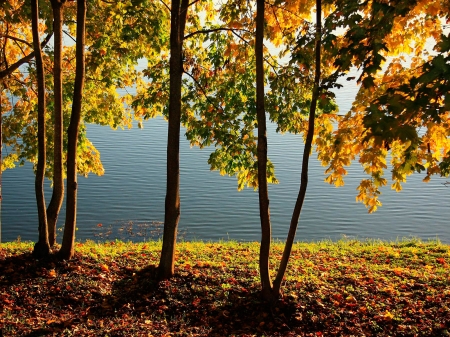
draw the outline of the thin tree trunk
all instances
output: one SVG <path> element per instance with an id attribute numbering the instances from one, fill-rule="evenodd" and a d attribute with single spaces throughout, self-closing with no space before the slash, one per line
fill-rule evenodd
<path id="1" fill-rule="evenodd" d="M 165 204 L 165 212 L 163 242 L 160 261 L 158 269 L 158 277 L 161 279 L 167 279 L 173 276 L 174 272 L 175 252 L 176 245 L 177 229 L 180 216 L 179 173 L 179 146 L 180 132 L 181 110 L 181 98 L 182 76 L 183 71 L 182 64 L 182 49 L 183 39 L 189 1 L 185 0 L 172 0 L 171 17 L 170 48 L 170 83 L 169 106 L 168 136 L 167 153 L 167 180 Z"/>
<path id="2" fill-rule="evenodd" d="M 1 216 L 2 196 L 2 168 L 1 170 L 2 164 L 2 144 L 3 146 L 2 139 L 2 113 L 3 115 L 2 106 L 2 96 L 4 88 L 4 84 L 3 81 L 1 85 L 0 98 L 0 244 L 1 242 L 1 236 L 2 230 L 1 221 L 2 217 Z"/>
<path id="3" fill-rule="evenodd" d="M 66 210 L 66 215 L 63 239 L 61 248 L 59 253 L 62 258 L 69 259 L 73 257 L 74 251 L 74 246 L 76 223 L 77 199 L 77 145 L 81 115 L 82 97 L 85 78 L 85 33 L 86 11 L 86 0 L 77 0 L 77 22 L 76 45 L 76 71 L 73 98 L 72 110 L 70 122 L 68 130 L 68 148 L 67 171 L 67 187 Z"/>
<path id="4" fill-rule="evenodd" d="M 32 10 L 32 28 L 33 42 L 36 64 L 38 95 L 38 160 L 35 181 L 35 189 L 38 213 L 39 227 L 39 235 L 38 242 L 35 244 L 33 254 L 37 257 L 45 257 L 49 255 L 50 251 L 47 222 L 46 207 L 43 187 L 46 162 L 46 148 L 45 125 L 45 111 L 46 107 L 45 96 L 45 81 L 41 47 L 39 39 L 39 32 L 38 28 L 39 18 L 38 0 L 31 0 Z"/>
<path id="5" fill-rule="evenodd" d="M 280 293 L 282 283 L 290 256 L 297 228 L 300 215 L 305 198 L 308 181 L 308 171 L 309 157 L 311 152 L 314 130 L 315 117 L 317 102 L 319 96 L 320 76 L 321 70 L 320 66 L 321 56 L 320 50 L 321 44 L 321 0 L 316 0 L 316 26 L 315 49 L 315 77 L 309 116 L 307 136 L 303 153 L 301 179 L 300 187 L 298 197 L 294 209 L 286 242 L 284 251 L 273 287 L 273 291 L 275 295 L 279 295 Z"/>
<path id="6" fill-rule="evenodd" d="M 270 268 L 269 263 L 271 236 L 271 229 L 268 190 L 267 177 L 267 146 L 266 121 L 264 99 L 264 72 L 263 47 L 264 25 L 264 0 L 257 0 L 256 29 L 255 49 L 256 63 L 256 104 L 258 128 L 258 142 L 257 146 L 258 164 L 258 187 L 261 229 L 261 240 L 259 265 L 262 289 L 262 294 L 265 299 L 271 301 L 272 299 L 272 284 L 270 276 Z"/>
<path id="7" fill-rule="evenodd" d="M 51 0 L 54 19 L 54 81 L 54 110 L 53 114 L 54 134 L 53 193 L 47 211 L 49 238 L 50 245 L 53 246 L 56 240 L 56 224 L 62 204 L 64 196 L 63 160 L 63 123 L 62 100 L 62 46 L 63 42 L 62 37 L 63 13 L 63 8 L 65 1 Z"/>

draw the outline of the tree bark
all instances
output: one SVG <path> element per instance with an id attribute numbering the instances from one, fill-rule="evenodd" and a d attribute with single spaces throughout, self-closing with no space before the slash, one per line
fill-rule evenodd
<path id="1" fill-rule="evenodd" d="M 37 0 L 31 0 L 32 14 L 32 27 L 33 43 L 36 63 L 38 102 L 38 160 L 35 181 L 35 189 L 38 213 L 39 227 L 39 237 L 37 242 L 34 247 L 33 255 L 39 258 L 48 256 L 50 253 L 50 248 L 47 223 L 46 207 L 44 193 L 44 185 L 46 158 L 45 116 L 46 111 L 45 92 L 45 84 L 44 71 L 41 47 L 39 39 L 39 31 L 38 27 L 39 19 L 39 12 Z"/>
<path id="2" fill-rule="evenodd" d="M 302 163 L 301 182 L 297 200 L 294 209 L 286 242 L 285 247 L 276 278 L 273 285 L 273 292 L 278 295 L 280 294 L 282 282 L 284 277 L 294 241 L 299 219 L 306 193 L 308 181 L 308 172 L 309 158 L 311 151 L 314 132 L 315 115 L 320 86 L 321 62 L 320 64 L 321 56 L 320 48 L 321 46 L 321 0 L 316 0 L 316 25 L 315 48 L 315 77 L 309 116 L 307 136 L 303 153 Z"/>
<path id="3" fill-rule="evenodd" d="M 3 81 L 1 85 L 0 98 L 0 244 L 1 242 L 1 234 L 2 230 L 1 225 L 1 216 L 2 196 L 2 168 L 1 170 L 2 164 L 2 144 L 3 146 L 2 139 L 2 112 L 3 114 L 2 107 L 2 96 L 4 88 L 4 84 Z"/>
<path id="4" fill-rule="evenodd" d="M 267 176 L 267 135 L 264 96 L 264 71 L 263 48 L 264 26 L 264 0 L 257 0 L 256 29 L 255 49 L 256 63 L 256 105 L 258 128 L 258 142 L 257 146 L 258 164 L 258 186 L 261 232 L 261 241 L 259 263 L 262 291 L 263 298 L 270 301 L 272 300 L 272 284 L 270 276 L 270 268 L 269 264 L 271 237 L 271 230 Z"/>
<path id="5" fill-rule="evenodd" d="M 179 146 L 180 132 L 181 110 L 181 94 L 183 65 L 182 63 L 183 39 L 189 1 L 185 0 L 172 0 L 171 17 L 170 48 L 170 82 L 169 105 L 168 137 L 167 152 L 167 180 L 165 204 L 165 210 L 163 242 L 160 261 L 158 269 L 158 278 L 162 280 L 170 278 L 174 275 L 174 269 L 177 229 L 180 216 L 179 173 Z"/>
<path id="6" fill-rule="evenodd" d="M 62 86 L 62 48 L 63 42 L 62 37 L 63 15 L 63 9 L 65 1 L 55 0 L 51 0 L 52 9 L 54 18 L 54 25 L 53 29 L 54 33 L 54 108 L 53 116 L 54 132 L 54 151 L 53 182 L 53 193 L 47 211 L 49 238 L 50 245 L 53 246 L 56 240 L 56 224 L 62 204 L 64 196 L 63 160 L 63 135 Z"/>
<path id="7" fill-rule="evenodd" d="M 76 44 L 76 70 L 74 88 L 72 109 L 70 122 L 68 130 L 68 148 L 67 171 L 67 187 L 66 210 L 66 217 L 62 245 L 59 253 L 61 258 L 68 259 L 73 258 L 74 250 L 74 246 L 76 223 L 77 199 L 77 148 L 79 129 L 81 114 L 82 100 L 85 77 L 85 34 L 86 12 L 86 0 L 77 0 L 77 21 Z"/>

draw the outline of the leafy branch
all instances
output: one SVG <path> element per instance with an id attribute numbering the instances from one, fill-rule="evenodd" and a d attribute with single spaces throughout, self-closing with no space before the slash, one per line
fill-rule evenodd
<path id="1" fill-rule="evenodd" d="M 207 93 L 203 86 L 197 81 L 193 75 L 188 72 L 184 71 L 182 72 L 187 75 L 193 80 L 197 87 L 201 90 L 205 97 L 208 102 L 218 110 L 220 109 L 212 102 L 207 94 Z"/>
<path id="2" fill-rule="evenodd" d="M 16 62 L 0 72 L 0 79 L 2 79 L 11 74 L 22 65 L 25 63 L 30 61 L 35 55 L 34 51 L 29 54 Z M 41 48 L 45 47 L 50 40 L 53 34 L 52 30 L 45 38 L 41 43 Z"/>

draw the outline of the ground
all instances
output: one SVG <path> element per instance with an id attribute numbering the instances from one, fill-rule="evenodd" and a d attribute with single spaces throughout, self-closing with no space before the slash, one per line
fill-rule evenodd
<path id="1" fill-rule="evenodd" d="M 75 259 L 60 262 L 54 257 L 38 261 L 31 256 L 32 243 L 14 243 L 0 244 L 0 328 L 4 336 L 450 336 L 450 246 L 437 242 L 423 243 L 417 240 L 388 243 L 345 240 L 337 242 L 299 243 L 294 246 L 283 289 L 284 296 L 272 307 L 261 300 L 257 265 L 259 247 L 257 243 L 224 242 L 220 243 L 188 242 L 179 243 L 177 253 L 176 276 L 168 281 L 156 282 L 155 275 L 161 244 L 157 242 L 135 244 L 116 241 L 99 244 L 91 242 L 77 244 Z M 274 269 L 284 247 L 278 242 L 272 246 L 272 265 Z"/>

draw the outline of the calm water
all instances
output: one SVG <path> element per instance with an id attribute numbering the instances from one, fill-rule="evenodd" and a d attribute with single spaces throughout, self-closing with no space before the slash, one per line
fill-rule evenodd
<path id="1" fill-rule="evenodd" d="M 88 127 L 88 136 L 99 150 L 106 171 L 103 177 L 79 178 L 78 240 L 92 239 L 103 240 L 110 226 L 115 232 L 108 239 L 127 231 L 139 234 L 148 229 L 146 225 L 164 220 L 165 178 L 165 160 L 167 123 L 160 118 L 144 123 L 144 129 L 118 130 L 93 125 Z M 336 240 L 342 237 L 377 238 L 388 240 L 412 236 L 427 239 L 439 238 L 443 242 L 450 243 L 450 189 L 444 186 L 445 179 L 435 178 L 428 184 L 422 184 L 420 175 L 409 177 L 402 192 L 397 193 L 385 187 L 381 199 L 383 206 L 374 214 L 368 214 L 363 204 L 355 202 L 357 184 L 364 176 L 362 168 L 356 162 L 349 170 L 345 187 L 337 188 L 324 183 L 324 169 L 312 155 L 310 169 L 310 180 L 306 198 L 297 233 L 297 239 L 303 241 L 330 239 Z M 209 170 L 207 160 L 212 149 L 191 148 L 186 140 L 181 142 L 181 211 L 180 228 L 183 238 L 209 240 L 231 239 L 255 241 L 260 239 L 258 200 L 257 192 L 250 189 L 238 192 L 235 178 L 221 176 L 218 172 Z M 280 184 L 269 186 L 269 191 L 274 238 L 283 240 L 286 235 L 299 186 L 302 149 L 302 140 L 300 136 L 275 134 L 275 126 L 270 126 L 269 139 L 269 156 L 274 163 Z M 34 196 L 34 176 L 30 165 L 14 169 L 3 173 L 2 241 L 11 241 L 20 236 L 22 240 L 37 240 L 37 214 Z M 349 107 L 354 87 L 338 94 L 341 110 L 345 111 Z M 58 224 L 64 224 L 64 208 Z M 126 236 L 134 240 L 143 240 L 141 236 Z M 51 195 L 48 187 L 46 196 L 47 202 Z"/>

